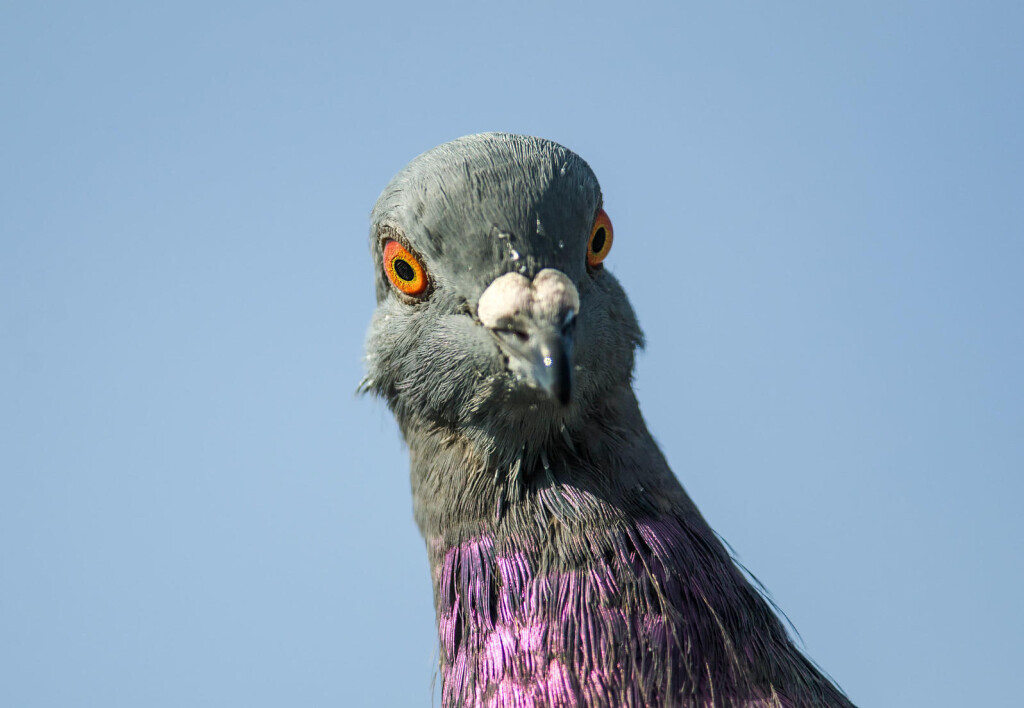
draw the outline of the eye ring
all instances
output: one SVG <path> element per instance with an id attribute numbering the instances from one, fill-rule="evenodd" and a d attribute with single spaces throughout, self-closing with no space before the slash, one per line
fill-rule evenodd
<path id="1" fill-rule="evenodd" d="M 587 245 L 587 264 L 591 267 L 598 267 L 609 253 L 613 240 L 613 229 L 610 219 L 604 210 L 600 209 L 595 219 Z"/>
<path id="2" fill-rule="evenodd" d="M 388 240 L 384 247 L 383 258 L 384 271 L 392 285 L 400 292 L 407 296 L 418 297 L 426 292 L 428 285 L 427 273 L 419 260 L 396 240 Z"/>

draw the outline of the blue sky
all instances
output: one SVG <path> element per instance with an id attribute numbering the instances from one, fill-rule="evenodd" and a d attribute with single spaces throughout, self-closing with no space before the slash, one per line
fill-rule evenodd
<path id="1" fill-rule="evenodd" d="M 7 706 L 428 706 L 436 652 L 426 555 L 411 516 L 406 456 L 395 425 L 381 403 L 354 396 L 374 293 L 366 233 L 370 208 L 391 175 L 422 150 L 467 133 L 500 129 L 550 137 L 578 151 L 598 173 L 617 237 L 607 263 L 628 291 L 649 340 L 637 370 L 637 390 L 649 425 L 690 494 L 795 624 L 809 653 L 863 706 L 1015 705 L 1022 653 L 1024 362 L 1024 13 L 1018 3 L 395 3 L 357 8 L 340 3 L 7 4 L 0 12 L 0 547 L 0 704 Z"/>

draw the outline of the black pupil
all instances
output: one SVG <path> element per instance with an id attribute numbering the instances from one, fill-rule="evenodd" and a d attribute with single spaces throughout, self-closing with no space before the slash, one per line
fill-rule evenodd
<path id="1" fill-rule="evenodd" d="M 405 281 L 412 281 L 415 277 L 415 273 L 413 268 L 407 261 L 400 259 L 395 259 L 394 264 L 394 270 L 398 277 Z"/>
<path id="2" fill-rule="evenodd" d="M 603 227 L 596 231 L 592 240 L 591 248 L 594 253 L 599 253 L 604 247 L 606 239 L 606 233 Z"/>

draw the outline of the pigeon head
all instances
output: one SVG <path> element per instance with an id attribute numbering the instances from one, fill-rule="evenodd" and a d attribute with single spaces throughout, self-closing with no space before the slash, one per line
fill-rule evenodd
<path id="1" fill-rule="evenodd" d="M 537 138 L 504 134 L 479 134 L 448 142 L 415 158 L 386 187 L 372 212 L 370 242 L 376 276 L 377 308 L 369 331 L 366 387 L 386 399 L 402 426 L 432 424 L 472 432 L 489 446 L 545 440 L 564 429 L 576 427 L 600 398 L 630 384 L 636 347 L 643 341 L 636 318 L 620 285 L 602 262 L 612 245 L 612 224 L 603 210 L 599 182 L 584 160 L 560 144 Z"/>

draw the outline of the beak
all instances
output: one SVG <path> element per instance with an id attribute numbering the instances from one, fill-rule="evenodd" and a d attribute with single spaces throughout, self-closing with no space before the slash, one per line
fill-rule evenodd
<path id="1" fill-rule="evenodd" d="M 575 320 L 573 315 L 562 327 L 557 328 L 547 323 L 536 323 L 528 320 L 510 328 L 496 331 L 503 348 L 508 355 L 510 368 L 521 376 L 530 385 L 566 407 L 571 401 L 573 384 L 572 375 L 572 355 Z"/>
<path id="2" fill-rule="evenodd" d="M 579 295 L 572 281 L 562 272 L 551 268 L 540 271 L 532 280 L 518 273 L 507 273 L 494 280 L 481 295 L 477 307 L 478 321 L 493 332 L 508 360 L 508 370 L 526 386 L 539 390 L 565 407 L 571 402 L 573 385 L 573 344 L 577 314 L 580 307 Z"/>

